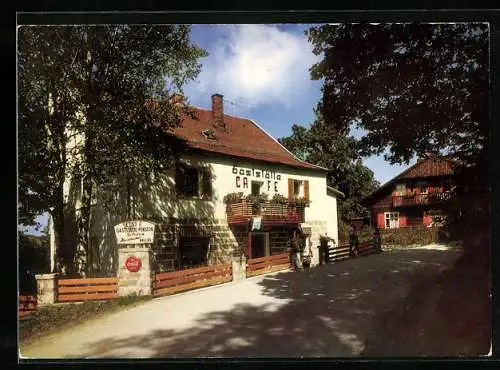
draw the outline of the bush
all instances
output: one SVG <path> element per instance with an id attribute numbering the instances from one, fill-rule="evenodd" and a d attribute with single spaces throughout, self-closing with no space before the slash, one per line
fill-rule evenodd
<path id="1" fill-rule="evenodd" d="M 272 198 L 270 201 L 273 204 L 279 204 L 284 205 L 288 204 L 288 198 L 280 194 L 276 193 Z"/>
<path id="2" fill-rule="evenodd" d="M 231 204 L 240 202 L 243 197 L 244 199 L 243 192 L 233 192 L 235 193 L 230 193 L 226 194 L 223 198 L 223 202 L 226 204 Z"/>
<path id="3" fill-rule="evenodd" d="M 416 245 L 424 245 L 438 242 L 438 239 L 440 228 L 418 227 L 407 227 L 409 228 L 387 229 L 381 229 L 381 237 L 383 245 L 399 245 L 403 246 Z"/>

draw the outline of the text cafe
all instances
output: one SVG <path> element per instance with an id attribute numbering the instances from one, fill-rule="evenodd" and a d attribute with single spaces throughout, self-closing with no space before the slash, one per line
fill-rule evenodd
<path id="1" fill-rule="evenodd" d="M 249 189 L 249 179 L 255 178 L 264 182 L 267 184 L 267 190 L 269 193 L 273 189 L 277 194 L 278 190 L 278 182 L 281 181 L 281 175 L 272 170 L 268 170 L 261 168 L 256 169 L 254 168 L 244 168 L 233 166 L 232 171 L 233 175 L 235 175 L 235 182 L 236 188 Z"/>

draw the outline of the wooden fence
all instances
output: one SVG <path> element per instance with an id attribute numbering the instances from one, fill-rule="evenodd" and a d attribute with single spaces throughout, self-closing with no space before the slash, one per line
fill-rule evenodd
<path id="1" fill-rule="evenodd" d="M 352 257 L 350 254 L 350 247 L 349 243 L 342 243 L 333 247 L 328 248 L 328 262 L 334 262 L 344 260 Z M 358 251 L 357 256 L 363 256 L 379 252 L 374 246 L 372 240 L 367 240 L 359 243 L 357 250 Z"/>
<path id="2" fill-rule="evenodd" d="M 31 313 L 35 311 L 37 307 L 37 301 L 36 296 L 30 295 L 20 295 L 19 297 L 18 314 L 19 318 L 23 318 L 27 316 Z"/>
<path id="3" fill-rule="evenodd" d="M 246 276 L 249 277 L 259 275 L 266 273 L 278 271 L 283 270 L 290 268 L 290 258 L 288 253 L 283 253 L 285 254 L 281 254 L 263 257 L 251 259 L 247 260 Z"/>
<path id="4" fill-rule="evenodd" d="M 328 262 L 332 262 L 339 261 L 346 259 L 350 257 L 349 252 L 349 243 L 343 243 L 339 244 L 334 246 L 335 247 L 330 247 L 328 250 Z"/>
<path id="5" fill-rule="evenodd" d="M 153 295 L 156 296 L 166 295 L 198 288 L 215 285 L 232 281 L 232 264 L 224 264 L 183 270 L 156 274 L 153 283 Z"/>
<path id="6" fill-rule="evenodd" d="M 118 277 L 112 277 L 110 278 L 92 278 L 70 279 L 59 279 L 57 282 L 57 302 L 80 301 L 113 299 L 118 297 Z"/>

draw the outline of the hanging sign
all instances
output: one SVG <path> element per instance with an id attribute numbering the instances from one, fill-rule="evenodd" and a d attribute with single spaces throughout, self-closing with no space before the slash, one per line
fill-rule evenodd
<path id="1" fill-rule="evenodd" d="M 153 243 L 155 226 L 154 224 L 149 222 L 143 221 L 126 221 L 128 222 L 123 222 L 115 226 L 115 232 L 117 244 L 149 244 Z"/>
<path id="2" fill-rule="evenodd" d="M 142 265 L 142 263 L 140 259 L 134 256 L 131 256 L 127 258 L 125 262 L 125 267 L 131 272 L 135 272 L 139 271 Z"/>

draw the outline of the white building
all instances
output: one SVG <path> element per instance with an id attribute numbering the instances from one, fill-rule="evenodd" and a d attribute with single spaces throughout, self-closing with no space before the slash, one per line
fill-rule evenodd
<path id="1" fill-rule="evenodd" d="M 193 108 L 194 117 L 183 116 L 180 126 L 173 131 L 174 135 L 182 141 L 184 149 L 178 167 L 166 172 L 162 179 L 155 179 L 153 186 L 146 178 L 133 192 L 134 218 L 154 221 L 157 226 L 153 248 L 159 271 L 175 270 L 191 265 L 216 264 L 229 262 L 244 255 L 249 258 L 284 253 L 294 232 L 300 226 L 309 235 L 307 244 L 312 245 L 313 265 L 318 263 L 318 248 L 320 235 L 326 235 L 338 241 L 337 212 L 337 197 L 343 194 L 327 185 L 325 169 L 297 159 L 254 121 L 224 114 L 222 95 L 212 95 L 212 109 Z M 88 263 L 101 275 L 115 275 L 117 268 L 117 250 L 113 227 L 117 223 L 125 220 L 123 215 L 108 215 L 97 203 L 92 212 L 91 246 Z M 230 205 L 224 202 L 224 196 L 241 192 L 245 196 L 266 193 L 269 199 L 275 198 L 275 202 L 265 202 L 257 210 L 246 199 L 235 199 Z M 174 96 L 178 104 L 182 104 L 181 96 Z M 277 199 L 276 194 L 282 195 L 281 199 Z"/>

